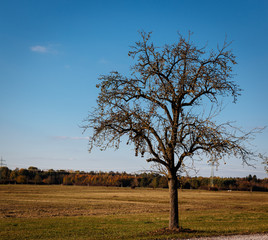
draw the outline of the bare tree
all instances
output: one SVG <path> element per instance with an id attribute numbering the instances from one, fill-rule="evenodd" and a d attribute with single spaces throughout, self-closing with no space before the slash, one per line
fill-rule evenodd
<path id="1" fill-rule="evenodd" d="M 259 154 L 259 159 L 260 157 L 263 161 L 262 164 L 264 164 L 264 168 L 267 174 L 268 174 L 268 157 L 261 154 Z"/>
<path id="2" fill-rule="evenodd" d="M 178 229 L 178 210 L 177 173 L 184 165 L 186 159 L 193 159 L 194 155 L 212 156 L 218 159 L 233 155 L 241 158 L 246 164 L 253 153 L 246 148 L 243 144 L 251 137 L 252 133 L 244 133 L 238 129 L 232 127 L 231 123 L 218 124 L 214 119 L 215 111 L 207 111 L 209 105 L 220 106 L 223 98 L 230 95 L 235 102 L 241 90 L 232 79 L 232 67 L 236 62 L 232 51 L 228 50 L 229 44 L 225 41 L 222 47 L 216 50 L 206 51 L 206 48 L 199 48 L 189 39 L 180 35 L 177 43 L 158 48 L 151 41 L 151 33 L 141 32 L 141 39 L 131 49 L 129 55 L 138 61 L 131 67 L 131 75 L 123 76 L 116 71 L 100 77 L 100 82 L 97 86 L 100 90 L 96 108 L 90 112 L 85 129 L 95 129 L 90 139 L 90 151 L 94 145 L 104 150 L 108 147 L 112 147 L 118 149 L 122 140 L 127 139 L 127 144 L 134 144 L 136 155 L 146 156 L 148 162 L 159 164 L 165 168 L 168 174 L 170 198 L 170 210 L 169 229 Z"/>

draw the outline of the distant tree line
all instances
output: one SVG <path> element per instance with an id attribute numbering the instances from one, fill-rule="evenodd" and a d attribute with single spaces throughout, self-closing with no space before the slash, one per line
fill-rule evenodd
<path id="1" fill-rule="evenodd" d="M 27 169 L 17 169 L 12 170 L 7 167 L 0 167 L 0 184 L 57 184 L 70 185 L 93 186 L 104 186 L 127 187 L 131 187 L 168 188 L 168 181 L 167 177 L 156 173 L 151 173 L 131 174 L 124 172 L 98 172 L 92 171 L 88 172 L 80 171 L 52 170 L 54 169 L 45 170 L 41 170 L 35 167 L 30 167 Z M 250 175 L 244 178 L 227 178 L 213 177 L 213 190 L 229 190 L 252 191 L 268 191 L 268 178 L 264 179 L 259 179 L 255 176 Z M 178 179 L 178 188 L 185 189 L 210 189 L 210 185 L 211 179 L 207 177 L 192 177 L 180 176 Z"/>

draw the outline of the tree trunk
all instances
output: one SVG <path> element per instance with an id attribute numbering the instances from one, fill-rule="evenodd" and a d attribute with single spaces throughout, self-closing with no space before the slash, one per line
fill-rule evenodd
<path id="1" fill-rule="evenodd" d="M 169 225 L 169 229 L 177 229 L 179 228 L 178 209 L 178 198 L 177 183 L 177 181 L 178 183 L 176 174 L 172 174 L 169 178 L 169 184 L 170 202 L 170 210 Z"/>

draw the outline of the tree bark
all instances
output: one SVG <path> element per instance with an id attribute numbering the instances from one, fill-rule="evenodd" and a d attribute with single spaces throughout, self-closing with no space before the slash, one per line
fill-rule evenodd
<path id="1" fill-rule="evenodd" d="M 178 181 L 177 179 L 176 172 L 175 174 L 171 174 L 169 177 L 169 184 L 170 202 L 170 210 L 169 225 L 169 229 L 177 229 L 179 228 L 178 209 L 178 196 L 177 185 Z"/>

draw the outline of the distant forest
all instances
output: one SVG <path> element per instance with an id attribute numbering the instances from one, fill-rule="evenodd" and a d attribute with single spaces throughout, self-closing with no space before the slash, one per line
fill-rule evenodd
<path id="1" fill-rule="evenodd" d="M 124 172 L 98 172 L 92 171 L 88 172 L 80 171 L 52 170 L 54 169 L 46 170 L 41 170 L 35 167 L 32 167 L 12 170 L 7 167 L 0 167 L 0 184 L 50 184 L 74 185 L 89 186 L 99 186 L 130 187 L 167 188 L 168 186 L 168 180 L 165 176 L 155 173 L 151 173 L 131 174 Z M 244 178 L 227 178 L 213 177 L 213 186 L 211 186 L 211 178 L 205 177 L 194 177 L 178 176 L 178 188 L 185 189 L 194 189 L 227 190 L 252 191 L 268 191 L 268 178 L 264 179 L 258 179 L 256 175 L 252 176 L 250 175 Z"/>

